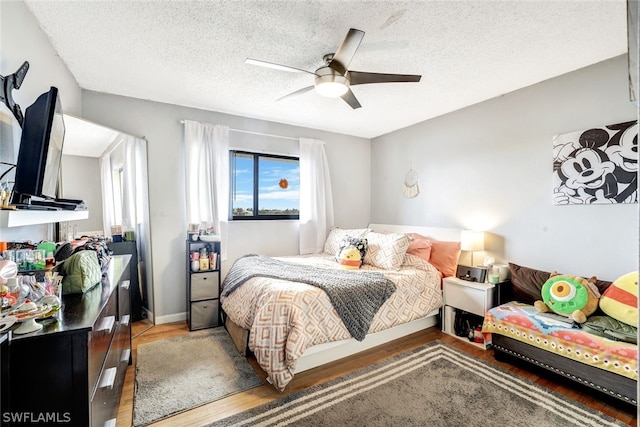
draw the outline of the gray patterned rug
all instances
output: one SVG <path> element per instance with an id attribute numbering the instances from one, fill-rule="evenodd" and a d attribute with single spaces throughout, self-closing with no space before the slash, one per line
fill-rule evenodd
<path id="1" fill-rule="evenodd" d="M 307 426 L 476 426 L 480 427 L 493 426 L 616 426 L 625 425 L 601 413 L 592 410 L 502 369 L 492 366 L 437 341 L 430 344 L 328 382 L 282 398 L 276 401 L 219 421 L 210 426 L 259 426 L 284 425 Z"/>
<path id="2" fill-rule="evenodd" d="M 225 329 L 220 327 L 195 332 L 150 343 L 139 345 L 137 349 L 133 422 L 133 426 L 143 426 L 183 411 L 220 399 L 224 397 L 262 384 L 261 380 L 244 357 L 239 354 Z"/>

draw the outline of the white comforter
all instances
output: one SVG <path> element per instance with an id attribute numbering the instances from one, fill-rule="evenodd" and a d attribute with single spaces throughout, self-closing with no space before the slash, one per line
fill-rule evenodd
<path id="1" fill-rule="evenodd" d="M 352 338 L 323 290 L 303 283 L 257 277 L 248 281 L 222 300 L 222 307 L 230 319 L 239 326 L 250 331 L 249 348 L 253 351 L 258 362 L 276 388 L 283 390 L 293 377 L 297 360 L 309 346 Z M 367 265 L 362 266 L 362 270 L 379 271 L 396 284 L 397 290 L 382 306 L 371 323 L 369 333 L 381 331 L 422 317 L 442 305 L 440 274 L 435 267 L 415 256 L 407 254 L 400 270 L 383 270 Z M 339 268 L 332 256 L 323 254 L 280 258 L 289 262 L 298 262 L 325 268 Z"/>

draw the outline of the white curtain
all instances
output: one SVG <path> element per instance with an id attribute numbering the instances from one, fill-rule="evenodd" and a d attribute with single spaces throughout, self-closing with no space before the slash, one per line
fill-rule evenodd
<path id="1" fill-rule="evenodd" d="M 299 219 L 300 241 L 300 254 L 317 253 L 322 252 L 327 233 L 334 223 L 334 215 L 331 183 L 328 164 L 323 141 L 304 138 L 300 138 L 300 157 L 299 161 L 300 173 L 300 208 Z"/>
<path id="2" fill-rule="evenodd" d="M 143 255 L 145 251 L 141 246 L 142 242 L 148 241 L 149 237 L 149 233 L 148 226 L 149 222 L 148 215 L 148 196 L 147 173 L 146 140 L 127 135 L 123 139 L 123 173 L 122 177 L 123 181 L 122 222 L 123 230 L 131 229 L 135 231 L 138 253 Z M 142 255 L 139 257 L 145 259 Z"/>
<path id="3" fill-rule="evenodd" d="M 184 120 L 184 133 L 185 153 L 187 222 L 198 224 L 204 222 L 213 224 L 216 234 L 221 234 L 221 222 L 228 220 L 229 208 L 229 126 L 209 124 L 186 120 Z M 226 259 L 226 245 L 222 245 L 222 258 Z"/>
<path id="4" fill-rule="evenodd" d="M 114 206 L 113 197 L 113 186 L 112 177 L 110 151 L 102 155 L 99 160 L 101 173 L 102 196 L 103 206 L 103 231 L 105 236 L 110 235 L 111 226 L 115 223 L 114 213 L 113 204 Z"/>

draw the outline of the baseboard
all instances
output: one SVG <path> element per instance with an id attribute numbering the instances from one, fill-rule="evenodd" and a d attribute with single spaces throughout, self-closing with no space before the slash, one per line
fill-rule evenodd
<path id="1" fill-rule="evenodd" d="M 186 321 L 187 315 L 186 311 L 182 313 L 172 314 L 173 315 L 160 316 L 156 317 L 155 320 L 154 324 L 157 325 L 177 322 L 182 321 Z"/>

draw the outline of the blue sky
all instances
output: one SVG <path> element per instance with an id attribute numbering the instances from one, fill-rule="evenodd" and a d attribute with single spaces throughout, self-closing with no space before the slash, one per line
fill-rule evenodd
<path id="1" fill-rule="evenodd" d="M 284 159 L 278 159 L 260 158 L 260 166 L 259 197 L 260 203 L 259 209 L 276 209 L 283 210 L 288 208 L 293 209 L 299 209 L 299 167 L 297 162 L 289 162 Z M 232 203 L 234 208 L 242 207 L 246 209 L 252 207 L 253 165 L 253 159 L 240 156 L 236 156 L 236 181 L 235 196 Z M 281 179 L 287 179 L 289 188 L 283 189 L 279 186 Z"/>

